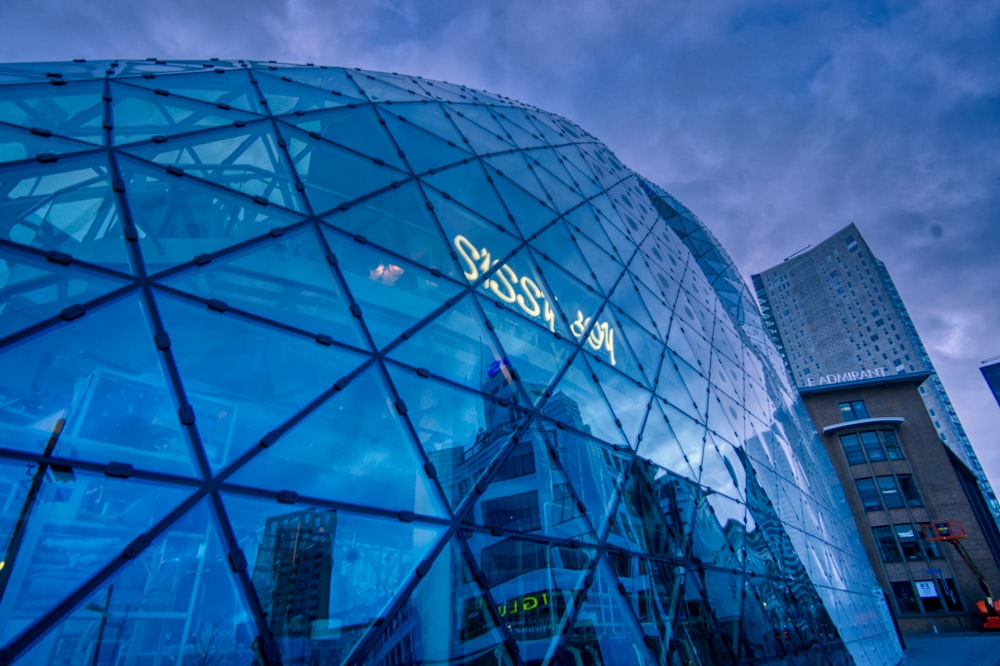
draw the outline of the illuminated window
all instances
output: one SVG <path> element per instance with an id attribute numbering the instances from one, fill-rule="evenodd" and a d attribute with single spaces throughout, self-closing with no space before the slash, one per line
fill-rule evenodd
<path id="1" fill-rule="evenodd" d="M 841 412 L 842 421 L 852 421 L 862 419 L 869 418 L 869 414 L 865 405 L 864 401 L 852 401 L 839 403 L 839 407 Z"/>

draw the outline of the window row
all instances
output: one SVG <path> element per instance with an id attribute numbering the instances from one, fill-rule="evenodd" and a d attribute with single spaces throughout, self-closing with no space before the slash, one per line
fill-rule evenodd
<path id="1" fill-rule="evenodd" d="M 906 507 L 916 507 L 923 506 L 911 475 L 885 476 L 872 477 L 856 480 L 856 486 L 865 510 L 870 511 L 885 509 L 896 509 Z"/>
<path id="2" fill-rule="evenodd" d="M 841 435 L 840 440 L 849 465 L 865 463 L 866 459 L 870 462 L 876 462 L 888 460 L 903 460 L 903 454 L 897 437 L 893 430 L 873 430 L 856 433 Z"/>
<path id="3" fill-rule="evenodd" d="M 887 563 L 935 559 L 939 559 L 943 557 L 939 546 L 936 542 L 926 541 L 921 537 L 921 526 L 910 523 L 873 527 L 873 532 L 882 561 Z"/>

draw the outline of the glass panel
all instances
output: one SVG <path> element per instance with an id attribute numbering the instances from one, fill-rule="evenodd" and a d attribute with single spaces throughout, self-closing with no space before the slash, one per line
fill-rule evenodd
<path id="1" fill-rule="evenodd" d="M 874 431 L 866 431 L 859 434 L 863 446 L 870 462 L 874 462 L 881 461 L 886 459 L 885 453 L 881 446 L 877 433 Z"/>
<path id="2" fill-rule="evenodd" d="M 879 432 L 889 460 L 899 460 L 904 458 L 898 440 L 894 431 L 890 430 L 883 430 Z"/>
<path id="3" fill-rule="evenodd" d="M 364 105 L 354 108 L 342 108 L 320 112 L 315 112 L 301 118 L 290 116 L 282 120 L 304 131 L 318 134 L 325 139 L 370 158 L 378 158 L 400 171 L 409 172 L 408 164 L 398 155 L 398 150 L 380 123 L 374 106 Z"/>
<path id="4" fill-rule="evenodd" d="M 268 96 L 277 95 L 279 90 L 282 96 L 295 97 L 293 91 L 299 91 L 299 94 L 310 95 L 316 94 L 316 88 L 327 94 L 331 93 L 344 104 L 351 102 L 365 102 L 364 96 L 357 91 L 358 86 L 350 79 L 352 75 L 342 68 L 328 67 L 324 66 L 316 67 L 286 66 L 267 64 L 267 73 L 260 70 L 265 63 L 261 63 L 254 71 L 261 74 L 258 83 L 263 82 L 262 86 L 268 86 L 267 90 L 272 91 Z M 281 85 L 291 81 L 310 87 L 289 86 Z M 272 113 L 284 113 L 275 109 L 272 101 Z M 280 81 L 275 81 L 276 77 L 280 77 Z"/>
<path id="5" fill-rule="evenodd" d="M 595 375 L 599 378 L 601 390 L 610 404 L 615 420 L 616 425 L 620 424 L 627 443 L 634 449 L 638 444 L 638 436 L 644 419 L 649 412 L 649 405 L 656 399 L 651 393 L 639 386 L 639 382 L 629 378 L 600 363 L 591 361 L 590 365 Z M 619 338 L 618 345 L 619 356 L 622 348 L 622 342 Z"/>
<path id="6" fill-rule="evenodd" d="M 93 149 L 92 145 L 57 137 L 51 134 L 44 136 L 33 132 L 27 128 L 14 127 L 0 124 L 0 163 L 32 159 L 41 154 L 48 153 L 59 155 Z"/>
<path id="7" fill-rule="evenodd" d="M 555 459 L 549 451 L 555 447 L 547 442 L 552 435 L 545 432 L 540 425 L 533 425 L 530 429 L 519 434 L 518 441 L 529 442 L 533 449 L 535 471 L 515 477 L 494 478 L 479 500 L 470 518 L 477 524 L 489 527 L 499 534 L 506 532 L 528 532 L 568 539 L 576 539 L 590 543 L 597 541 L 590 524 L 585 517 L 579 502 L 579 497 L 570 484 L 569 476 L 575 473 L 568 468 L 565 472 L 560 461 Z M 524 451 L 520 447 L 514 448 L 509 443 L 504 462 L 508 459 L 507 451 L 519 456 Z"/>
<path id="8" fill-rule="evenodd" d="M 513 224 L 508 218 L 508 214 L 499 199 L 490 177 L 484 173 L 482 165 L 476 160 L 468 164 L 457 165 L 434 173 L 422 175 L 422 180 L 445 193 L 454 200 L 496 225 L 501 227 L 513 234 L 518 233 Z"/>
<path id="9" fill-rule="evenodd" d="M 289 506 L 273 502 L 228 495 L 223 499 L 237 539 L 249 564 L 253 584 L 285 663 L 343 662 L 376 619 L 381 617 L 446 529 L 441 527 L 420 525 L 344 511 L 305 506 Z"/>
<path id="10" fill-rule="evenodd" d="M 263 436 L 305 407 L 361 362 L 364 357 L 317 343 L 312 339 L 255 323 L 230 314 L 214 312 L 201 305 L 157 293 L 157 301 L 172 344 L 171 349 L 182 377 L 187 398 L 196 415 L 196 424 L 209 462 L 217 471 L 256 445 Z"/>
<path id="11" fill-rule="evenodd" d="M 114 143 L 119 144 L 148 140 L 155 136 L 167 137 L 188 132 L 230 125 L 235 121 L 246 122 L 256 120 L 257 116 L 232 109 L 226 110 L 212 104 L 189 100 L 173 95 L 161 95 L 141 87 L 133 87 L 113 81 L 109 84 L 112 100 L 110 113 L 113 127 L 112 134 Z M 165 86 L 170 83 L 165 79 L 159 83 Z"/>
<path id="12" fill-rule="evenodd" d="M 493 183 L 508 212 L 514 217 L 514 221 L 522 236 L 528 238 L 544 228 L 557 217 L 557 213 L 543 200 L 525 190 L 521 185 L 514 182 L 488 163 L 484 163 L 488 176 L 493 179 Z"/>
<path id="13" fill-rule="evenodd" d="M 518 644 L 520 657 L 527 663 L 541 663 L 541 659 L 552 658 L 558 635 L 563 631 L 574 604 L 574 591 L 580 587 L 595 554 L 589 549 L 527 542 L 512 538 L 502 539 L 475 532 L 469 543 L 474 559 L 480 566 L 495 602 L 500 620 Z"/>
<path id="14" fill-rule="evenodd" d="M 607 562 L 601 559 L 593 574 L 593 583 L 588 589 L 568 638 L 560 653 L 576 663 L 585 663 L 587 659 L 609 666 L 623 666 L 640 663 L 655 663 L 655 659 L 642 640 L 642 633 L 628 604 L 619 591 L 620 579 L 613 574 Z"/>
<path id="15" fill-rule="evenodd" d="M 452 138 L 445 125 L 451 121 L 430 121 L 430 132 L 419 125 L 428 121 L 427 117 L 421 117 L 414 113 L 413 105 L 407 105 L 404 115 L 397 116 L 387 111 L 381 114 L 389 131 L 414 173 L 421 174 L 431 169 L 441 168 L 472 158 L 471 152 L 465 152 L 467 147 L 457 133 Z M 431 114 L 437 105 L 429 104 L 424 107 Z M 411 116 L 414 122 L 406 122 Z"/>
<path id="16" fill-rule="evenodd" d="M 103 158 L 89 156 L 85 158 L 64 158 L 55 163 L 43 164 L 25 164 L 0 170 L 0 236 L 13 242 L 46 250 L 58 250 L 79 259 L 131 274 L 130 260 L 114 195 L 110 186 L 109 171 Z"/>
<path id="17" fill-rule="evenodd" d="M 584 505 L 598 534 L 602 534 L 611 510 L 624 483 L 624 474 L 632 460 L 628 455 L 596 440 L 573 431 L 557 429 L 551 436 L 561 464 L 577 495 Z M 550 408 L 548 402 L 543 410 Z"/>
<path id="18" fill-rule="evenodd" d="M 288 141 L 288 153 L 294 167 L 305 186 L 305 192 L 315 212 L 327 211 L 345 202 L 353 200 L 369 193 L 377 191 L 405 178 L 406 174 L 385 164 L 380 164 L 372 159 L 340 148 L 324 140 L 314 138 L 303 132 L 289 128 L 282 131 Z"/>
<path id="19" fill-rule="evenodd" d="M 912 477 L 908 475 L 900 475 L 898 478 L 901 495 L 907 506 L 912 507 L 918 507 L 922 505 L 918 491 Z"/>
<path id="20" fill-rule="evenodd" d="M 474 389 L 486 390 L 498 380 L 494 380 L 510 363 L 493 339 L 473 297 L 466 296 L 443 314 L 420 329 L 407 341 L 392 351 L 391 357 L 429 370 L 433 373 Z"/>
<path id="21" fill-rule="evenodd" d="M 191 475 L 195 470 L 188 443 L 181 431 L 174 394 L 170 389 L 153 344 L 153 335 L 137 297 L 128 297 L 109 306 L 100 307 L 69 323 L 60 323 L 39 334 L 4 349 L 0 354 L 5 370 L 0 377 L 0 446 L 42 453 L 45 449 L 57 456 L 105 464 L 111 460 L 157 471 Z"/>
<path id="22" fill-rule="evenodd" d="M 87 472 L 61 464 L 42 463 L 24 466 L 4 503 L 4 522 L 16 520 L 3 560 L 4 566 L 0 573 L 0 590 L 3 594 L 0 604 L 0 641 L 5 642 L 30 625 L 101 569 L 121 555 L 124 547 L 161 519 L 190 493 L 190 489 L 170 487 L 145 481 L 125 481 Z"/>
<path id="23" fill-rule="evenodd" d="M 896 541 L 893 536 L 893 528 L 889 526 L 872 527 L 876 543 L 878 549 L 883 562 L 897 562 L 901 561 L 900 553 Z"/>
<path id="24" fill-rule="evenodd" d="M 415 182 L 409 182 L 352 206 L 347 211 L 336 211 L 324 217 L 324 221 L 352 235 L 359 234 L 369 242 L 387 249 L 428 268 L 435 268 L 452 278 L 461 279 L 461 274 L 454 260 L 449 256 L 453 249 L 444 240 L 434 218 L 426 206 L 426 200 Z"/>
<path id="25" fill-rule="evenodd" d="M 469 210 L 445 198 L 432 189 L 426 187 L 428 200 L 434 208 L 434 214 L 439 221 L 449 243 L 458 253 L 458 260 L 465 279 L 470 282 L 475 282 L 498 261 L 509 262 L 508 255 L 517 249 L 521 241 L 516 237 L 500 230 L 496 226 Z M 517 276 L 510 276 L 511 288 L 517 288 Z"/>
<path id="26" fill-rule="evenodd" d="M 840 438 L 848 464 L 852 465 L 857 464 L 865 463 L 865 458 L 857 434 L 849 434 L 847 435 L 841 435 Z"/>
<path id="27" fill-rule="evenodd" d="M 352 381 L 232 476 L 235 483 L 277 491 L 292 490 L 307 497 L 396 510 L 407 510 L 426 515 L 441 516 L 445 513 L 428 479 L 421 459 L 376 368 L 371 368 Z"/>
<path id="28" fill-rule="evenodd" d="M 162 282 L 168 286 L 209 299 L 218 299 L 234 307 L 313 333 L 328 333 L 336 341 L 362 348 L 368 348 L 363 335 L 322 249 L 316 241 L 315 230 L 309 228 L 275 238 L 269 236 L 244 250 L 181 273 Z"/>
<path id="29" fill-rule="evenodd" d="M 900 613 L 921 613 L 919 604 L 913 590 L 911 581 L 895 581 L 890 584 Z"/>
<path id="30" fill-rule="evenodd" d="M 126 149 L 133 154 L 162 164 L 179 167 L 191 175 L 244 194 L 248 196 L 260 196 L 275 204 L 297 211 L 305 210 L 300 195 L 295 191 L 293 176 L 284 156 L 284 151 L 279 148 L 272 133 L 270 123 L 253 123 L 244 127 L 198 133 L 188 137 L 176 137 L 163 144 L 132 144 Z"/>
<path id="31" fill-rule="evenodd" d="M 497 628 L 498 610 L 476 581 L 461 549 L 454 541 L 438 555 L 431 568 L 408 599 L 383 626 L 362 663 L 375 665 L 420 663 L 433 664 L 488 664 L 492 666 L 512 666 L 516 661 L 504 643 L 505 635 Z"/>
<path id="32" fill-rule="evenodd" d="M 150 89 L 167 89 L 173 96 L 181 96 L 214 104 L 222 104 L 246 111 L 261 113 L 262 108 L 258 101 L 259 96 L 250 83 L 249 77 L 242 75 L 230 77 L 221 85 L 218 73 L 213 71 L 204 71 L 187 74 L 172 75 L 168 78 L 158 78 L 150 79 L 135 77 L 127 79 L 127 85 L 140 86 Z"/>
<path id="33" fill-rule="evenodd" d="M 502 151 L 508 151 L 515 147 L 500 133 L 500 128 L 494 122 L 492 128 L 487 128 L 465 116 L 465 111 L 453 107 L 451 119 L 463 136 L 463 142 L 471 148 L 474 153 L 481 155 Z M 464 109 L 474 114 L 477 107 L 468 107 Z"/>
<path id="34" fill-rule="evenodd" d="M 162 170 L 122 156 L 119 163 L 128 194 L 131 212 L 138 231 L 140 245 L 148 273 L 155 273 L 177 264 L 190 261 L 196 256 L 213 252 L 247 239 L 265 234 L 275 228 L 292 224 L 301 218 L 274 207 L 257 205 L 244 197 L 224 189 L 205 185 L 196 180 L 165 174 Z"/>
<path id="35" fill-rule="evenodd" d="M 5 85 L 0 88 L 0 121 L 28 128 L 36 127 L 50 130 L 60 135 L 99 145 L 104 143 L 103 117 L 105 104 L 102 98 L 104 85 L 102 81 L 81 81 L 69 86 L 54 86 L 47 83 L 24 85 Z"/>
<path id="36" fill-rule="evenodd" d="M 906 560 L 923 560 L 925 556 L 921 545 L 922 539 L 912 524 L 899 524 L 894 526 L 895 533 L 902 551 L 903 558 Z"/>
<path id="37" fill-rule="evenodd" d="M 396 339 L 402 333 L 425 318 L 462 290 L 460 286 L 367 244 L 346 239 L 336 232 L 322 229 L 338 261 L 338 266 L 350 291 L 350 297 L 360 305 L 363 320 L 377 345 L 381 347 Z"/>
<path id="38" fill-rule="evenodd" d="M 257 83 L 271 113 L 277 115 L 287 114 L 296 111 L 306 111 L 338 107 L 353 102 L 362 101 L 355 88 L 349 84 L 334 87 L 339 94 L 331 94 L 329 90 L 324 90 L 277 78 L 262 72 L 256 77 Z M 281 75 L 301 76 L 301 70 L 282 71 Z"/>
<path id="39" fill-rule="evenodd" d="M 856 480 L 856 485 L 863 505 L 866 511 L 878 510 L 882 508 L 882 504 L 875 486 L 874 479 L 870 478 Z"/>
<path id="40" fill-rule="evenodd" d="M 594 376 L 582 355 L 577 355 L 553 391 L 553 396 L 545 404 L 544 413 L 554 419 L 561 421 L 566 426 L 584 433 L 591 433 L 595 436 L 614 444 L 627 444 L 624 435 L 615 422 L 606 400 L 594 380 Z"/>
<path id="41" fill-rule="evenodd" d="M 500 451 L 506 448 L 508 438 L 520 425 L 526 413 L 516 405 L 519 401 L 516 384 L 508 387 L 498 379 L 483 389 L 491 390 L 495 398 L 460 390 L 448 384 L 421 378 L 413 371 L 390 364 L 389 369 L 393 383 L 407 407 L 408 416 L 431 462 L 436 468 L 439 481 L 456 509 L 469 493 Z M 518 447 L 531 447 L 532 465 L 537 455 L 545 455 L 543 443 L 537 446 L 526 438 Z"/>
<path id="42" fill-rule="evenodd" d="M 904 505 L 902 497 L 900 495 L 899 489 L 894 478 L 890 476 L 881 476 L 877 478 L 878 487 L 881 492 L 886 509 L 902 508 Z"/>
<path id="43" fill-rule="evenodd" d="M 692 480 L 697 480 L 697 475 L 692 469 L 684 447 L 673 431 L 659 404 L 654 401 L 651 406 L 648 417 L 645 422 L 637 452 L 643 457 L 670 471 Z M 696 441 L 692 440 L 687 442 L 687 446 L 695 446 L 695 460 L 700 462 L 701 452 L 701 436 Z"/>
<path id="44" fill-rule="evenodd" d="M 33 255 L 22 253 L 6 248 L 0 248 L 0 339 L 51 317 L 57 316 L 62 309 L 73 304 L 83 304 L 126 284 L 103 275 L 81 270 L 71 266 L 62 266 L 40 259 Z"/>

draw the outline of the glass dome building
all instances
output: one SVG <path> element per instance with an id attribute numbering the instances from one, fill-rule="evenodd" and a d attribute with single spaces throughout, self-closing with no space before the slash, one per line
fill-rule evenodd
<path id="1" fill-rule="evenodd" d="M 597 139 L 561 117 L 500 96 L 418 77 L 345 69 L 252 62 L 146 60 L 0 66 L 0 663 L 82 665 L 574 664 L 899 663 L 902 653 L 833 471 L 768 339 L 749 291 L 719 244 L 688 209 L 626 167 Z"/>

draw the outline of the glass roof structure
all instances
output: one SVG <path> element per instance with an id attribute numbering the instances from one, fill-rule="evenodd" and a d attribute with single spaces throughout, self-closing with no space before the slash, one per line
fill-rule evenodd
<path id="1" fill-rule="evenodd" d="M 746 285 L 710 232 L 680 203 L 624 166 L 605 145 L 568 120 L 499 95 L 415 76 L 257 61 L 142 61 L 0 64 L 0 664 L 559 664 L 898 663 L 903 656 L 833 471 L 765 333 Z"/>

